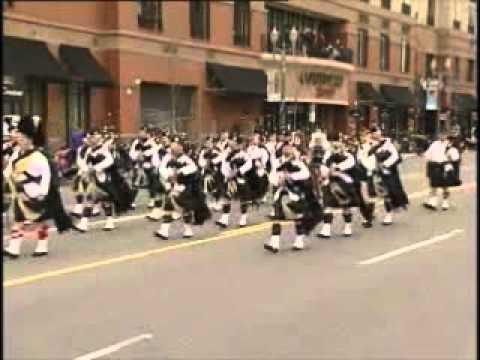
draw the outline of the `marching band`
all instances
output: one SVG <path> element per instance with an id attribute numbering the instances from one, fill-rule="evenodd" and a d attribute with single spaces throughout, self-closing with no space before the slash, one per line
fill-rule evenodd
<path id="1" fill-rule="evenodd" d="M 12 203 L 15 223 L 11 230 L 9 244 L 4 250 L 4 255 L 14 259 L 20 256 L 20 243 L 34 232 L 38 243 L 34 256 L 48 255 L 48 219 L 54 219 L 59 232 L 71 229 L 84 233 L 89 231 L 89 219 L 102 211 L 106 218 L 104 231 L 115 231 L 114 217 L 136 208 L 135 200 L 139 191 L 148 190 L 150 213 L 146 216 L 148 220 L 161 222 L 160 228 L 153 235 L 165 241 L 170 238 L 169 227 L 175 221 L 182 221 L 184 229 L 183 238 L 194 238 L 194 226 L 200 226 L 213 217 L 212 211 L 220 212 L 213 222 L 222 229 L 232 226 L 231 211 L 237 202 L 240 209 L 239 227 L 247 227 L 249 211 L 263 205 L 269 206 L 272 225 L 270 238 L 265 241 L 264 248 L 274 254 L 280 250 L 283 221 L 290 220 L 294 222 L 295 234 L 292 250 L 305 250 L 305 238 L 319 225 L 318 237 L 331 238 L 334 214 L 340 213 L 344 223 L 342 235 L 348 237 L 354 234 L 353 224 L 354 208 L 358 208 L 365 229 L 374 226 L 376 198 L 382 200 L 384 205 L 383 226 L 392 225 L 394 212 L 407 208 L 409 201 L 402 184 L 399 168 L 402 158 L 391 140 L 375 127 L 363 132 L 356 142 L 344 136 L 330 141 L 320 129 L 313 133 L 308 144 L 300 133 L 265 134 L 255 133 L 249 137 L 224 132 L 218 136 L 208 136 L 200 146 L 195 146 L 183 135 L 172 135 L 157 129 L 143 127 L 129 146 L 121 143 L 118 136 L 112 132 L 93 130 L 86 134 L 81 145 L 76 151 L 73 187 L 76 202 L 70 214 L 80 219 L 74 222 L 64 213 L 54 167 L 40 147 L 35 146 L 33 139 L 38 127 L 35 117 L 25 116 L 15 123 L 9 116 L 4 118 L 3 131 L 4 191 L 4 211 Z M 441 187 L 443 196 L 442 209 L 448 210 L 448 187 L 461 185 L 459 170 L 460 154 L 451 137 L 442 136 L 440 140 L 433 143 L 425 154 L 427 162 L 427 175 L 430 180 L 431 194 L 424 206 L 433 210 L 437 208 L 437 189 Z"/>

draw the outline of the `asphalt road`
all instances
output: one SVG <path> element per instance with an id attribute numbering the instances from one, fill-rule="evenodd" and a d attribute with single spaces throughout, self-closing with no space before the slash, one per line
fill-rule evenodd
<path id="1" fill-rule="evenodd" d="M 282 243 L 283 251 L 275 255 L 263 251 L 263 242 L 269 238 L 269 224 L 262 225 L 267 209 L 251 215 L 251 223 L 261 224 L 242 230 L 231 230 L 221 233 L 212 224 L 196 229 L 196 240 L 160 242 L 151 235 L 158 225 L 141 219 L 120 222 L 115 233 L 101 232 L 101 226 L 84 235 L 53 235 L 48 258 L 33 259 L 29 256 L 34 244 L 25 244 L 25 256 L 15 261 L 4 260 L 4 359 L 19 359 L 189 359 L 474 359 L 476 351 L 476 174 L 475 159 L 471 153 L 465 156 L 463 171 L 464 187 L 453 193 L 451 210 L 444 212 L 430 212 L 421 206 L 426 190 L 425 170 L 422 159 L 409 159 L 402 164 L 403 183 L 411 198 L 409 211 L 396 215 L 394 226 L 386 227 L 377 224 L 371 229 L 361 229 L 356 218 L 353 237 L 324 240 L 311 236 L 307 250 L 299 253 L 290 251 L 292 236 Z M 334 232 L 341 233 L 341 219 L 336 219 Z M 377 258 L 383 254 L 390 254 L 388 258 Z M 359 264 L 371 258 L 371 263 Z"/>

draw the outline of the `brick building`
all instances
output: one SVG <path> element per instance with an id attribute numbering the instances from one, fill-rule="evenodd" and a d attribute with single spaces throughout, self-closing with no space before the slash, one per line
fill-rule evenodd
<path id="1" fill-rule="evenodd" d="M 349 111 L 356 99 L 363 115 L 363 126 L 380 121 L 387 131 L 398 133 L 412 125 L 419 131 L 432 131 L 432 125 L 448 127 L 448 123 L 437 123 L 443 113 L 470 123 L 474 92 L 473 73 L 475 66 L 471 14 L 470 7 L 475 4 L 467 0 L 456 0 L 458 8 L 441 8 L 446 2 L 439 0 L 321 0 L 317 1 L 292 0 L 288 1 L 140 1 L 102 2 L 4 1 L 4 58 L 3 97 L 4 113 L 35 113 L 45 118 L 45 129 L 52 147 L 65 143 L 72 132 L 94 126 L 113 125 L 125 135 L 133 135 L 144 122 L 196 134 L 225 130 L 251 131 L 258 124 L 271 129 L 321 126 L 331 134 L 353 130 L 355 125 Z M 438 93 L 439 109 L 426 111 L 424 91 L 419 85 L 421 77 L 440 75 L 445 85 Z M 328 58 L 311 48 L 331 45 L 340 50 L 342 57 Z M 432 59 L 443 65 L 449 56 L 452 66 L 449 73 L 439 65 L 432 74 Z M 299 40 L 292 44 L 290 36 L 293 26 Z M 273 44 L 271 34 L 275 27 L 279 40 Z M 313 30 L 316 42 L 307 44 Z"/>

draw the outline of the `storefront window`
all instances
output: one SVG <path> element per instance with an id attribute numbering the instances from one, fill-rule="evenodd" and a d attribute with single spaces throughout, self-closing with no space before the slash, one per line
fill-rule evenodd
<path id="1" fill-rule="evenodd" d="M 87 90 L 85 85 L 81 83 L 72 83 L 69 87 L 69 107 L 68 105 L 69 113 L 68 124 L 70 133 L 78 131 L 82 131 L 86 129 L 87 121 L 88 108 L 87 99 Z"/>

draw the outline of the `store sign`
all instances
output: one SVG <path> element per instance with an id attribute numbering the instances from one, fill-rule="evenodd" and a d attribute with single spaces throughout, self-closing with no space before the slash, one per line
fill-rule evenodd
<path id="1" fill-rule="evenodd" d="M 340 87 L 343 82 L 343 75 L 330 74 L 321 72 L 301 72 L 299 78 L 300 83 L 303 85 L 305 84 L 308 85 L 308 84 L 316 86 L 325 86 Z"/>
<path id="2" fill-rule="evenodd" d="M 3 96 L 15 96 L 19 97 L 23 96 L 24 92 L 20 90 L 8 90 L 4 88 L 3 91 Z"/>
<path id="3" fill-rule="evenodd" d="M 3 76 L 3 90 L 2 92 L 3 96 L 16 96 L 20 97 L 24 95 L 24 91 L 14 89 L 15 85 L 15 78 L 14 78 L 10 76 Z"/>
<path id="4" fill-rule="evenodd" d="M 298 57 L 294 59 L 289 59 L 284 63 L 269 54 L 262 55 L 263 64 L 267 77 L 267 101 L 272 102 L 282 101 L 300 103 L 311 103 L 348 106 L 349 102 L 349 85 L 350 77 L 355 68 L 349 65 L 329 60 Z"/>
<path id="5" fill-rule="evenodd" d="M 321 103 L 323 99 L 327 102 L 334 101 L 341 101 L 348 105 L 348 84 L 343 75 L 329 74 L 321 72 L 317 72 L 303 71 L 299 69 L 292 69 L 283 73 L 279 70 L 275 70 L 267 71 L 268 84 L 267 85 L 267 95 L 268 101 L 281 101 L 282 97 L 282 82 L 285 81 L 285 98 L 287 102 L 312 102 Z M 281 77 L 285 76 L 284 80 Z"/>

